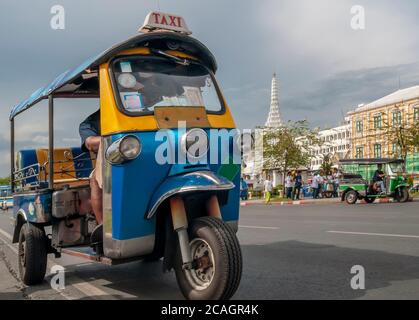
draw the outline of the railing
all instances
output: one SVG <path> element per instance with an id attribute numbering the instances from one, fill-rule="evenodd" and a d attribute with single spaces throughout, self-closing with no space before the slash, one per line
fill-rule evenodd
<path id="1" fill-rule="evenodd" d="M 65 177 L 69 179 L 79 180 L 86 179 L 86 175 L 93 169 L 92 164 L 92 160 L 88 153 L 83 153 L 74 158 L 70 152 L 66 151 L 64 154 L 65 159 L 63 160 L 54 161 L 54 176 L 61 175 L 61 181 Z M 47 170 L 49 162 L 47 161 L 42 164 L 38 163 L 22 168 L 14 172 L 13 179 L 17 191 L 32 190 L 38 188 L 46 188 L 48 181 L 48 174 Z M 82 178 L 79 178 L 81 174 Z"/>

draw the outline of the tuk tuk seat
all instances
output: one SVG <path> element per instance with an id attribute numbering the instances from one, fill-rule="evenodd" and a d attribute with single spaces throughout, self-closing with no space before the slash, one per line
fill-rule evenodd
<path id="1" fill-rule="evenodd" d="M 82 151 L 79 146 L 74 148 L 60 148 L 54 149 L 54 188 L 59 188 L 65 185 L 72 186 L 80 186 L 88 183 L 89 177 L 95 165 L 95 158 L 91 153 Z M 19 151 L 17 157 L 17 172 L 21 171 L 21 176 L 31 176 L 23 181 L 22 186 L 38 185 L 41 189 L 48 187 L 48 177 L 49 173 L 48 158 L 48 149 L 30 149 Z"/>

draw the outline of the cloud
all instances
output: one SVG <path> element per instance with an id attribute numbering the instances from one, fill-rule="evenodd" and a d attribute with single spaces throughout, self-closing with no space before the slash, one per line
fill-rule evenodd
<path id="1" fill-rule="evenodd" d="M 304 118 L 309 119 L 312 125 L 334 125 L 341 121 L 346 112 L 353 109 L 361 103 L 368 103 L 387 95 L 399 89 L 399 75 L 402 75 L 400 79 L 401 88 L 419 85 L 419 62 L 415 63 L 398 65 L 390 67 L 384 67 L 364 69 L 342 72 L 326 78 L 321 81 L 314 87 L 300 92 L 298 99 L 292 96 L 285 96 L 283 102 L 285 106 L 282 113 L 291 114 L 293 119 L 299 119 Z"/>

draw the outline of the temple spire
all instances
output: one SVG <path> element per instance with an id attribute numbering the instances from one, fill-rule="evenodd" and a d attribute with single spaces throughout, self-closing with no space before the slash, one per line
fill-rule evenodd
<path id="1" fill-rule="evenodd" d="M 278 90 L 278 86 L 276 77 L 276 73 L 274 73 L 273 76 L 272 80 L 271 95 L 271 102 L 269 115 L 267 121 L 265 125 L 266 127 L 277 128 L 282 126 L 282 124 L 280 112 L 279 107 Z"/>

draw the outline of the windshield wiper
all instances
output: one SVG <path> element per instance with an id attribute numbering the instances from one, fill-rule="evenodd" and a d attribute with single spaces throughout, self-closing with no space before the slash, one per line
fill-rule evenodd
<path id="1" fill-rule="evenodd" d="M 176 56 L 172 55 L 160 50 L 154 49 L 150 49 L 150 51 L 154 54 L 158 55 L 176 63 L 181 65 L 186 66 L 190 65 L 191 63 L 189 60 L 180 58 Z"/>

